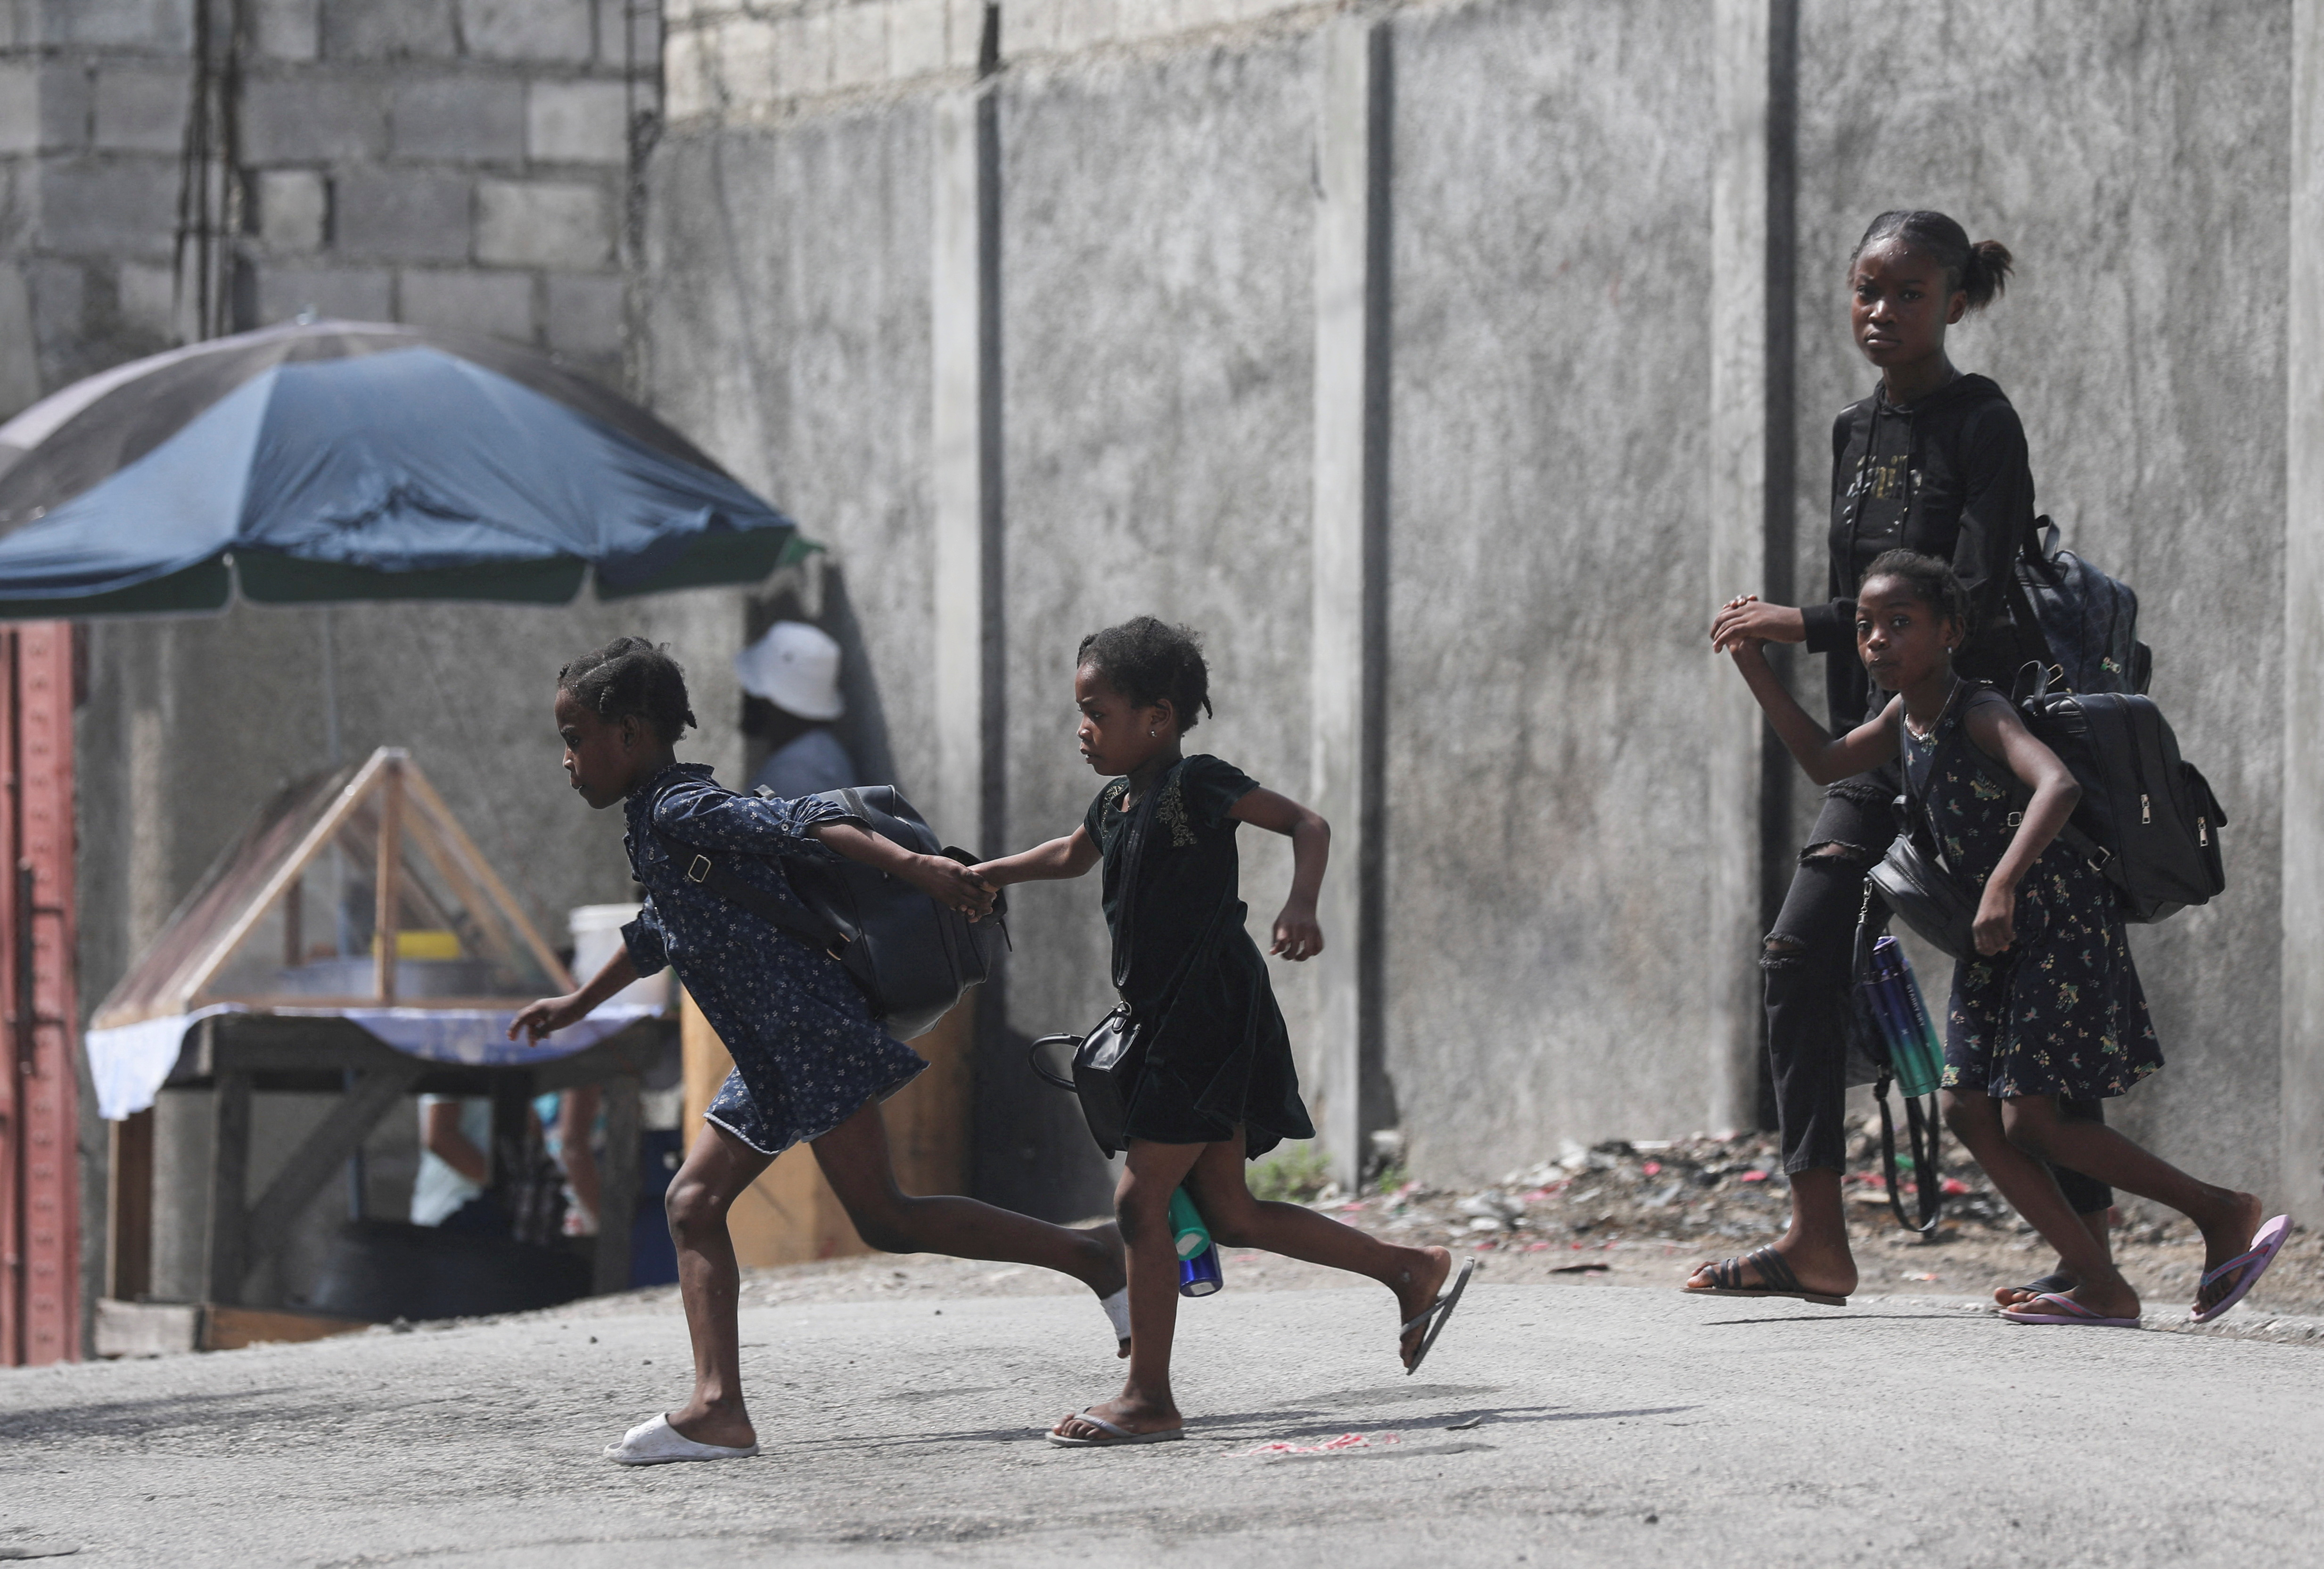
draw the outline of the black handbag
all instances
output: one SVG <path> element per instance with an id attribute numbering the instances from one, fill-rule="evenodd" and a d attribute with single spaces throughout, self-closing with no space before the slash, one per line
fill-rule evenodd
<path id="1" fill-rule="evenodd" d="M 1943 865 L 1908 826 L 1897 835 L 1881 861 L 1870 868 L 1869 881 L 1884 905 L 1910 929 L 1946 955 L 1958 960 L 1976 958 L 1973 930 L 1980 893 Z M 1904 797 L 1899 797 L 1900 810 L 1907 810 Z"/>
<path id="2" fill-rule="evenodd" d="M 1094 1142 L 1109 1159 L 1126 1148 L 1128 1111 L 1144 1058 L 1141 1024 L 1128 1001 L 1118 1001 L 1093 1029 L 1082 1035 L 1052 1035 L 1034 1040 L 1028 1049 L 1028 1062 L 1036 1075 L 1049 1084 L 1075 1093 Z M 1174 765 L 1149 787 L 1130 826 L 1123 856 L 1123 883 L 1111 953 L 1111 981 L 1118 992 L 1129 984 L 1139 882 L 1147 836 L 1157 800 L 1180 765 Z M 1041 1058 L 1046 1048 L 1066 1044 L 1074 1046 L 1069 1078 L 1047 1066 Z"/>

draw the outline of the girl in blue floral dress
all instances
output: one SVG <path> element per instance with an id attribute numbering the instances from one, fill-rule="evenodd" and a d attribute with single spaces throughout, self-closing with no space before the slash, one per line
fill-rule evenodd
<path id="1" fill-rule="evenodd" d="M 880 1104 L 927 1065 L 878 1026 L 862 992 L 836 959 L 684 876 L 678 859 L 717 853 L 724 870 L 780 902 L 797 903 L 781 863 L 845 856 L 877 867 L 973 917 L 991 911 L 994 892 L 953 860 L 906 851 L 816 798 L 788 801 L 735 794 L 715 784 L 706 765 L 678 763 L 672 747 L 693 719 L 679 667 L 643 639 L 622 638 L 564 668 L 554 704 L 570 785 L 594 808 L 623 804 L 632 870 L 646 891 L 641 917 L 623 930 L 624 948 L 577 992 L 530 1004 L 509 1029 L 533 1040 L 579 1020 L 636 977 L 673 967 L 735 1062 L 669 1192 L 667 1203 L 695 1357 L 696 1389 L 687 1406 L 635 1427 L 605 1455 L 628 1465 L 743 1458 L 758 1452 L 739 1382 L 738 1271 L 725 1218 L 729 1207 L 785 1148 L 806 1141 L 863 1241 L 881 1251 L 926 1251 L 1038 1265 L 1074 1276 L 1100 1296 L 1127 1355 L 1126 1268 L 1112 1226 L 1070 1231 L 964 1198 L 904 1195 L 894 1179 Z"/>
<path id="2" fill-rule="evenodd" d="M 1944 1102 L 1947 1121 L 2018 1213 L 2058 1250 L 2079 1282 L 2070 1290 L 2040 1292 L 2002 1312 L 2022 1324 L 2137 1326 L 2140 1299 L 2063 1197 L 2047 1161 L 2179 1210 L 2202 1231 L 2208 1256 L 2194 1310 L 2200 1322 L 2218 1316 L 2244 1297 L 2272 1261 L 2290 1231 L 2286 1216 L 2267 1220 L 2256 1196 L 2197 1181 L 2100 1122 L 2061 1115 L 2061 1103 L 2120 1096 L 2163 1062 L 2121 920 L 2107 881 L 2058 839 L 2081 794 L 2064 762 L 2031 734 L 2007 700 L 1954 674 L 1951 657 L 1969 628 L 1967 593 L 1943 561 L 1895 549 L 1869 564 L 1856 604 L 1858 651 L 1875 686 L 1895 695 L 1877 716 L 1837 740 L 1804 713 L 1748 635 L 1731 641 L 1734 660 L 1787 747 L 1811 778 L 1824 783 L 1902 759 L 1910 802 L 1952 874 L 1979 890 L 1973 955 L 1958 962 L 1948 1016 Z"/>

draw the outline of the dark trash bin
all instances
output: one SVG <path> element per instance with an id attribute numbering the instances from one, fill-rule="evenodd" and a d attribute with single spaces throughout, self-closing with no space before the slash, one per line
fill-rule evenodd
<path id="1" fill-rule="evenodd" d="M 334 1238 L 307 1307 L 318 1313 L 373 1322 L 437 1319 L 527 1311 L 552 1306 L 588 1295 L 592 1282 L 591 1260 L 575 1251 L 392 1221 L 365 1220 L 346 1223 Z"/>

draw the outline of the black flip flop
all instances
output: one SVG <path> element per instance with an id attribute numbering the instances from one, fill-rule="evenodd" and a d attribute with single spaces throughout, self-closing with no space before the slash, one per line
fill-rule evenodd
<path id="1" fill-rule="evenodd" d="M 1711 1266 L 1713 1286 L 1683 1288 L 1693 1294 L 1762 1298 L 1770 1297 L 1794 1298 L 1822 1306 L 1846 1306 L 1847 1297 L 1805 1289 L 1785 1260 L 1773 1246 L 1765 1246 L 1740 1259 L 1730 1258 Z M 1762 1284 L 1755 1288 L 1743 1285 L 1743 1269 L 1748 1266 L 1757 1270 Z"/>
<path id="2" fill-rule="evenodd" d="M 1408 1376 L 1416 1372 L 1429 1353 L 1460 1299 L 1476 1267 L 1474 1259 L 1463 1262 L 1451 1290 L 1441 1296 L 1420 1315 L 1404 1324 L 1399 1330 L 1399 1345 L 1415 1326 L 1430 1324 L 1428 1331 L 1406 1371 Z"/>

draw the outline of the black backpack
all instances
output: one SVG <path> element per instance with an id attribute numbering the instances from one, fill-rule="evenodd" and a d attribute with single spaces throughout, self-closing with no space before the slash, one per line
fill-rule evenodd
<path id="1" fill-rule="evenodd" d="M 730 872 L 715 855 L 656 829 L 656 835 L 683 877 L 836 958 L 863 992 L 874 1017 L 897 1039 L 908 1040 L 927 1032 L 973 986 L 987 981 L 996 967 L 999 949 L 1006 941 L 1005 902 L 997 899 L 992 915 L 974 923 L 931 897 L 866 864 L 848 860 L 829 863 L 787 859 L 781 867 L 807 915 Z M 964 851 L 942 844 L 913 807 L 891 786 L 862 786 L 825 792 L 812 798 L 836 805 L 852 823 L 920 854 L 941 854 L 972 866 L 977 859 Z"/>
<path id="2" fill-rule="evenodd" d="M 2202 773 L 2181 757 L 2172 730 L 2151 698 L 2133 692 L 2050 692 L 2048 669 L 2028 664 L 2013 698 L 2033 734 L 2061 756 L 2083 790 L 2069 828 L 2076 844 L 2114 887 L 2118 908 L 2126 921 L 2148 924 L 2217 896 L 2226 885 L 2219 835 L 2227 819 Z"/>
<path id="3" fill-rule="evenodd" d="M 2145 693 L 2151 674 L 2151 651 L 2136 639 L 2137 595 L 2133 589 L 2061 545 L 2057 527 L 2046 515 L 2034 519 L 2015 563 L 2015 586 L 2024 615 L 2015 617 L 2037 628 L 2065 688 L 2080 693 Z"/>

